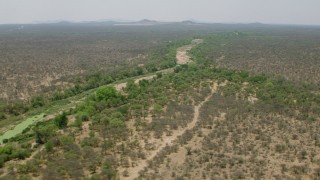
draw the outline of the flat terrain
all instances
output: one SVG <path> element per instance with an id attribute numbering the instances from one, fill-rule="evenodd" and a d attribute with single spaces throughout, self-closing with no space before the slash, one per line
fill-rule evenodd
<path id="1" fill-rule="evenodd" d="M 50 102 L 40 107 L 33 107 L 26 113 L 16 116 L 16 122 L 34 123 L 28 128 L 20 129 L 11 139 L 4 139 L 4 144 L 0 144 L 0 179 L 9 179 L 99 179 L 320 179 L 320 101 L 319 76 L 320 72 L 317 52 L 319 27 L 270 26 L 253 24 L 233 26 L 208 25 L 196 27 L 182 36 L 178 35 L 174 38 L 172 34 L 159 38 L 163 40 L 156 45 L 148 47 L 147 53 L 137 56 L 146 58 L 124 66 L 124 73 L 115 78 L 107 74 L 92 74 L 87 77 L 100 79 L 89 88 L 76 91 L 77 86 L 70 90 L 74 93 L 65 98 Z M 4 125 L 2 129 L 9 129 L 15 125 L 7 118 L 0 122 Z M 136 27 L 132 25 L 124 28 L 138 28 L 139 32 L 153 29 L 157 26 Z M 198 33 L 192 34 L 196 28 Z M 158 26 L 165 29 L 170 27 Z M 40 118 L 44 113 L 46 117 Z M 79 88 L 88 81 L 82 83 Z"/>
<path id="2" fill-rule="evenodd" d="M 148 55 L 155 49 L 165 43 L 197 33 L 196 29 L 192 28 L 186 29 L 182 31 L 179 27 L 125 27 L 111 26 L 100 24 L 93 25 L 79 24 L 53 24 L 51 25 L 25 25 L 22 29 L 20 25 L 4 25 L 0 27 L 0 69 L 1 73 L 0 82 L 0 100 L 26 100 L 35 95 L 59 91 L 72 86 L 83 77 L 101 71 L 112 73 L 112 72 L 129 67 L 133 67 L 153 60 Z"/>
<path id="3" fill-rule="evenodd" d="M 279 75 L 292 81 L 301 82 L 307 81 L 318 85 L 320 81 L 320 50 L 318 42 L 320 39 L 320 29 L 304 29 L 301 27 L 296 27 L 291 31 L 283 32 L 271 31 L 268 33 L 258 33 L 251 35 L 245 33 L 236 35 L 237 36 L 222 44 L 220 52 L 216 54 L 213 60 L 222 68 L 229 68 L 241 70 L 246 70 L 255 73 L 264 73 L 272 75 Z"/>

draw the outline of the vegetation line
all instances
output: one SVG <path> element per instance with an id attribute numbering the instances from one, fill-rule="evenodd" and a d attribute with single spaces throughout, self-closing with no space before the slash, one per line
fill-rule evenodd
<path id="1" fill-rule="evenodd" d="M 52 104 L 45 121 L 38 122 L 0 147 L 0 165 L 3 169 L 0 178 L 7 179 L 27 178 L 46 179 L 53 177 L 60 179 L 128 179 L 197 179 L 201 178 L 242 179 L 250 178 L 259 179 L 267 179 L 278 178 L 282 179 L 300 177 L 304 179 L 311 177 L 319 177 L 320 172 L 318 167 L 320 142 L 319 137 L 320 98 L 317 87 L 310 84 L 298 84 L 281 78 L 263 74 L 255 74 L 245 71 L 219 67 L 230 59 L 228 47 L 232 42 L 247 38 L 239 33 L 224 33 L 204 36 L 205 42 L 191 49 L 187 44 L 180 44 L 170 48 L 170 55 L 159 62 L 177 60 L 177 55 L 184 64 L 171 66 L 163 69 L 173 68 L 171 72 L 148 71 L 144 69 L 142 74 L 118 79 L 105 83 L 99 78 L 90 91 L 76 91 L 78 95 L 64 100 L 64 105 Z M 117 89 L 113 87 L 120 84 L 124 85 Z M 215 61 L 224 55 L 223 61 Z M 237 51 L 239 48 L 233 47 L 231 51 Z M 47 109 L 45 105 L 41 110 Z M 65 108 L 61 114 L 61 108 Z"/>
<path id="2" fill-rule="evenodd" d="M 43 113 L 47 110 L 24 120 L 10 129 L 9 129 L 3 133 L 0 137 L 0 144 L 4 142 L 3 141 L 7 142 L 8 139 L 12 138 L 21 133 L 27 128 L 31 125 L 37 122 L 47 119 L 49 119 L 44 116 L 53 117 L 54 117 L 62 111 L 68 110 L 65 108 L 73 108 L 78 104 L 82 102 L 85 98 L 85 97 L 75 102 L 71 102 L 60 108 L 54 112 L 50 114 Z M 187 53 L 191 48 L 200 43 L 202 43 L 202 40 L 198 39 L 194 39 L 191 43 L 192 44 L 184 46 L 177 49 L 177 54 L 184 54 L 182 56 L 180 55 L 179 59 L 177 59 L 177 66 L 181 65 L 186 63 L 190 58 L 187 54 Z M 167 73 L 172 71 L 169 71 L 174 69 L 172 68 L 166 68 L 168 69 L 164 69 L 145 75 L 140 75 L 133 77 L 127 78 L 126 80 L 131 79 L 139 81 L 141 80 L 150 78 L 155 77 L 157 73 Z M 118 89 L 117 87 L 123 83 L 120 82 L 125 82 L 125 80 L 121 80 L 120 81 L 116 83 L 112 83 L 112 85 Z M 99 88 L 100 87 L 96 87 L 96 88 L 88 90 L 87 92 L 91 92 Z M 68 106 L 72 105 L 72 107 Z"/>
<path id="3" fill-rule="evenodd" d="M 194 128 L 199 119 L 199 111 L 203 104 L 209 100 L 216 91 L 219 84 L 215 83 L 214 84 L 211 88 L 211 94 L 207 96 L 204 100 L 194 107 L 194 115 L 192 121 L 183 129 L 178 132 L 176 132 L 170 136 L 165 138 L 162 143 L 158 148 L 158 149 L 152 152 L 151 153 L 148 158 L 144 159 L 143 161 L 139 162 L 138 166 L 133 167 L 123 170 L 126 171 L 128 175 L 129 173 L 129 176 L 124 176 L 120 178 L 125 179 L 134 179 L 139 177 L 139 172 L 141 171 L 148 166 L 148 162 L 153 160 L 152 159 L 161 151 L 167 146 L 172 146 L 177 139 L 181 136 L 188 130 L 190 130 Z M 176 55 L 177 62 L 177 66 L 189 63 L 191 62 L 188 53 L 194 46 L 203 42 L 203 40 L 199 39 L 194 39 L 190 45 L 188 45 L 181 47 L 177 49 L 177 57 Z M 148 76 L 151 77 L 153 76 Z M 120 173 L 123 174 L 125 173 Z"/>
<path id="4" fill-rule="evenodd" d="M 198 105 L 194 106 L 194 113 L 192 121 L 188 123 L 186 127 L 179 131 L 174 132 L 171 136 L 165 138 L 159 148 L 151 153 L 148 158 L 140 162 L 139 161 L 139 165 L 131 168 L 126 169 L 128 172 L 130 176 L 128 177 L 121 177 L 124 179 L 134 179 L 139 177 L 139 172 L 141 171 L 148 166 L 148 162 L 153 160 L 157 155 L 160 152 L 166 147 L 169 146 L 173 146 L 177 139 L 181 136 L 187 132 L 185 131 L 191 130 L 194 128 L 199 120 L 200 110 L 205 103 L 208 102 L 211 97 L 216 93 L 218 86 L 218 85 L 215 81 L 213 85 L 213 86 L 210 87 L 211 91 L 211 93 L 201 102 Z M 224 83 L 221 85 L 223 86 L 226 84 Z"/>

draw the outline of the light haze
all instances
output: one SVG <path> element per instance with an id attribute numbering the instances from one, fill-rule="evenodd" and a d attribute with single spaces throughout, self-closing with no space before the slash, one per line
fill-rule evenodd
<path id="1" fill-rule="evenodd" d="M 162 21 L 172 21 L 195 20 L 204 22 L 225 23 L 251 23 L 256 22 L 272 24 L 307 24 L 320 25 L 320 0 L 0 0 L 0 24 L 15 23 L 28 23 L 54 21 L 58 20 L 75 21 L 92 21 L 108 19 L 121 20 L 135 20 L 148 19 Z"/>

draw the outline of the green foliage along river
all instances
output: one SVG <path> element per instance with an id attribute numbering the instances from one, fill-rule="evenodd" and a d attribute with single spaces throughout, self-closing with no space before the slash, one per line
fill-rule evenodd
<path id="1" fill-rule="evenodd" d="M 1 142 L 2 144 L 4 139 L 9 139 L 17 135 L 18 134 L 22 133 L 24 129 L 28 128 L 30 125 L 37 121 L 45 115 L 44 113 L 37 115 L 29 118 L 23 121 L 17 125 L 12 129 L 7 131 L 2 135 L 0 137 L 0 144 Z"/>

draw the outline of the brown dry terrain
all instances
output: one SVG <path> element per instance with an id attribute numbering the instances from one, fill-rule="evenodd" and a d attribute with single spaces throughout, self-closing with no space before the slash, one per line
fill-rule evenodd
<path id="1" fill-rule="evenodd" d="M 229 68 L 241 70 L 246 70 L 255 73 L 264 73 L 272 75 L 279 75 L 293 81 L 300 82 L 307 81 L 318 85 L 320 81 L 320 67 L 319 63 L 320 59 L 320 54 L 318 42 L 320 40 L 319 29 L 300 31 L 297 28 L 296 32 L 289 32 L 275 33 L 271 31 L 269 35 L 265 36 L 260 34 L 252 35 L 248 36 L 244 34 L 242 36 L 241 34 L 222 45 L 219 53 L 215 54 L 214 60 L 218 65 L 218 67 L 225 68 Z"/>
<path id="2" fill-rule="evenodd" d="M 278 46 L 281 57 L 288 57 L 282 62 L 286 68 L 301 63 L 293 58 L 289 60 L 290 54 L 294 49 L 290 39 L 282 34 L 283 28 L 277 31 L 269 32 L 256 31 L 250 32 L 231 32 L 217 33 L 194 38 L 190 45 L 185 45 L 168 54 L 167 59 L 176 58 L 177 66 L 173 68 L 128 78 L 126 83 L 124 80 L 115 82 L 111 85 L 99 87 L 91 91 L 71 109 L 66 109 L 64 114 L 56 112 L 47 116 L 47 120 L 40 122 L 0 147 L 0 161 L 6 159 L 0 172 L 2 179 L 126 179 L 320 179 L 320 97 L 318 84 L 307 83 L 307 78 L 313 74 L 317 75 L 314 71 L 299 73 L 299 80 L 289 81 L 293 74 L 293 70 L 280 71 L 281 68 L 269 72 L 267 64 L 258 64 L 259 53 L 252 57 L 250 66 L 242 66 L 243 58 L 248 57 L 252 49 L 264 52 L 255 45 L 267 46 Z M 316 47 L 320 44 L 310 39 L 310 34 L 306 33 L 304 40 Z M 257 67 L 266 67 L 261 72 L 267 72 L 271 75 L 260 74 L 256 71 Z M 265 56 L 271 59 L 273 55 L 267 49 Z M 317 61 L 317 57 L 309 57 L 308 63 Z M 137 66 L 144 68 L 145 64 L 140 62 Z M 306 46 L 302 51 L 311 53 Z M 310 82 L 317 82 L 317 77 L 313 78 Z M 269 39 L 264 45 L 262 39 Z M 318 64 L 313 67 L 317 71 Z M 313 34 L 318 29 L 313 29 Z M 223 68 L 228 66 L 232 69 Z"/>
<path id="3" fill-rule="evenodd" d="M 0 26 L 0 69 L 1 73 L 0 80 L 0 100 L 6 101 L 19 100 L 27 100 L 32 96 L 64 89 L 72 86 L 83 77 L 101 71 L 105 71 L 110 73 L 124 68 L 133 67 L 151 60 L 148 56 L 152 50 L 167 42 L 192 34 L 197 32 L 192 29 L 186 30 L 182 32 L 175 27 L 166 27 L 162 28 L 148 27 L 117 27 L 104 25 L 68 24 L 54 24 L 50 25 L 26 25 L 22 30 L 19 25 L 5 26 Z M 169 30 L 172 33 L 164 33 Z"/>
<path id="4" fill-rule="evenodd" d="M 199 44 L 203 42 L 203 40 L 201 39 L 195 39 L 190 43 L 192 44 L 184 46 L 177 49 L 176 57 L 177 61 L 177 65 L 181 65 L 190 63 L 191 61 L 189 56 L 188 53 L 192 48 Z M 134 81 L 137 85 L 141 80 L 150 80 L 156 77 L 156 75 L 149 75 L 151 76 L 147 76 L 135 79 Z M 127 86 L 127 85 L 126 81 L 125 83 L 120 83 L 115 85 L 116 90 L 121 91 Z M 159 72 L 164 73 L 168 73 L 172 72 L 172 69 L 170 68 L 168 69 L 167 69 L 159 71 Z"/>
<path id="5" fill-rule="evenodd" d="M 189 51 L 195 46 L 203 42 L 203 40 L 201 39 L 194 39 L 190 45 L 188 45 L 178 48 L 176 56 L 177 62 L 177 64 L 182 65 L 182 64 L 186 64 L 192 62 L 190 59 L 190 57 L 188 55 L 188 51 Z"/>
<path id="6" fill-rule="evenodd" d="M 212 92 L 207 95 L 203 101 L 199 102 L 193 101 L 194 107 L 193 112 L 194 112 L 192 120 L 185 127 L 179 128 L 171 132 L 171 136 L 163 135 L 159 140 L 159 137 L 148 137 L 148 144 L 152 144 L 155 148 L 145 153 L 145 158 L 141 161 L 131 163 L 137 164 L 131 168 L 121 167 L 117 170 L 124 176 L 119 177 L 122 179 L 133 179 L 138 177 L 140 171 L 144 170 L 148 166 L 148 162 L 153 160 L 154 157 L 166 147 L 174 145 L 179 137 L 183 135 L 187 131 L 193 129 L 197 123 L 199 119 L 199 112 L 204 103 L 206 103 L 215 92 L 216 92 L 219 85 L 215 82 L 212 86 L 213 87 L 209 86 Z M 75 142 L 80 143 L 87 139 L 91 137 L 90 132 L 92 132 L 90 129 L 91 123 L 87 121 L 83 122 L 80 130 L 75 136 Z M 142 145 L 146 146 L 145 140 L 145 133 L 135 130 L 134 119 L 133 119 L 128 122 L 126 126 L 130 129 L 131 137 L 135 139 L 140 139 L 139 141 Z M 38 154 L 45 150 L 43 146 L 37 150 L 28 158 L 22 161 L 16 162 L 11 162 L 9 166 L 17 166 L 24 165 L 30 161 Z M 186 61 L 190 58 L 187 54 L 187 51 L 191 48 L 183 48 L 178 48 L 177 53 L 184 53 L 184 56 L 176 60 Z M 138 84 L 140 81 L 145 80 L 149 81 L 157 77 L 155 75 L 146 76 L 134 79 L 133 83 Z M 127 83 L 120 83 L 114 85 L 115 89 L 122 92 L 126 89 Z M 57 113 L 46 116 L 42 119 L 46 121 L 51 120 L 56 117 Z M 192 41 L 192 44 L 188 47 L 194 47 L 194 46 L 203 42 L 200 38 Z M 69 117 L 69 126 L 72 126 L 75 122 L 75 116 Z M 171 69 L 159 71 L 162 73 L 172 73 Z M 8 174 L 8 168 L 3 172 L 2 176 Z M 152 116 L 148 116 L 150 124 L 152 121 Z M 84 171 L 88 173 L 84 175 L 90 176 L 90 171 Z M 103 141 L 103 137 L 99 137 L 100 140 Z M 149 114 L 153 109 L 151 107 Z M 62 131 L 60 132 L 63 134 L 66 132 Z M 94 133 L 98 136 L 100 134 Z M 40 176 L 37 178 L 44 178 Z M 134 140 L 130 138 L 129 140 Z M 222 84 L 223 87 L 225 84 Z M 120 146 L 122 143 L 119 143 Z"/>
<path id="7" fill-rule="evenodd" d="M 317 161 L 320 159 L 319 154 L 320 150 L 318 146 L 314 146 L 312 137 L 319 129 L 319 123 L 317 122 L 311 124 L 302 122 L 296 119 L 275 114 L 270 114 L 266 117 L 258 116 L 244 115 L 242 106 L 251 106 L 246 102 L 236 102 L 231 107 L 229 102 L 235 100 L 216 95 L 210 99 L 202 111 L 198 125 L 190 135 L 188 142 L 183 143 L 175 147 L 171 150 L 168 148 L 161 156 L 161 161 L 145 171 L 143 175 L 147 178 L 160 179 L 173 179 L 177 178 L 198 179 L 263 179 L 286 178 L 311 179 L 318 176 L 319 168 Z M 300 139 L 304 139 L 302 143 Z"/>
<path id="8" fill-rule="evenodd" d="M 170 132 L 170 135 L 164 135 L 161 137 L 161 141 L 157 140 L 157 138 L 150 138 L 149 137 L 148 142 L 154 142 L 152 143 L 155 148 L 154 148 L 148 152 L 145 158 L 141 161 L 135 162 L 136 166 L 131 167 L 127 168 L 120 168 L 119 171 L 122 175 L 121 179 L 134 179 L 139 177 L 139 172 L 140 172 L 145 169 L 148 168 L 148 162 L 153 161 L 156 155 L 160 153 L 165 147 L 169 147 L 175 145 L 177 142 L 178 138 L 186 133 L 186 131 L 190 131 L 191 130 L 195 127 L 199 120 L 199 114 L 200 110 L 204 103 L 206 103 L 212 96 L 216 91 L 219 85 L 216 83 L 214 83 L 211 88 L 212 92 L 199 104 L 195 105 L 193 111 L 193 117 L 191 122 L 186 125 L 186 127 L 180 128 L 176 130 Z M 145 139 L 140 135 L 136 132 L 132 134 L 134 137 L 138 137 L 138 139 Z M 181 161 L 184 159 L 180 159 L 177 161 Z M 222 87 L 226 84 L 221 84 Z"/>
<path id="9" fill-rule="evenodd" d="M 2 53 L 0 58 L 2 77 L 0 85 L 1 92 L 0 99 L 11 100 L 19 99 L 25 100 L 34 95 L 44 92 L 51 92 L 60 88 L 70 87 L 74 82 L 75 77 L 77 77 L 101 70 L 107 70 L 128 64 L 134 64 L 140 61 L 144 61 L 146 57 L 141 55 L 156 45 L 141 38 L 130 41 L 134 43 L 123 42 L 116 33 L 108 33 L 106 32 L 98 34 L 94 32 L 99 29 L 93 30 L 88 29 L 87 32 L 77 32 L 73 34 L 71 29 L 68 35 L 60 34 L 60 27 L 52 27 L 56 29 L 56 34 L 47 37 L 41 30 L 40 26 L 40 33 L 30 35 L 37 27 L 30 27 L 30 30 L 26 29 L 17 37 L 15 33 L 9 34 L 0 34 L 0 50 Z"/>

